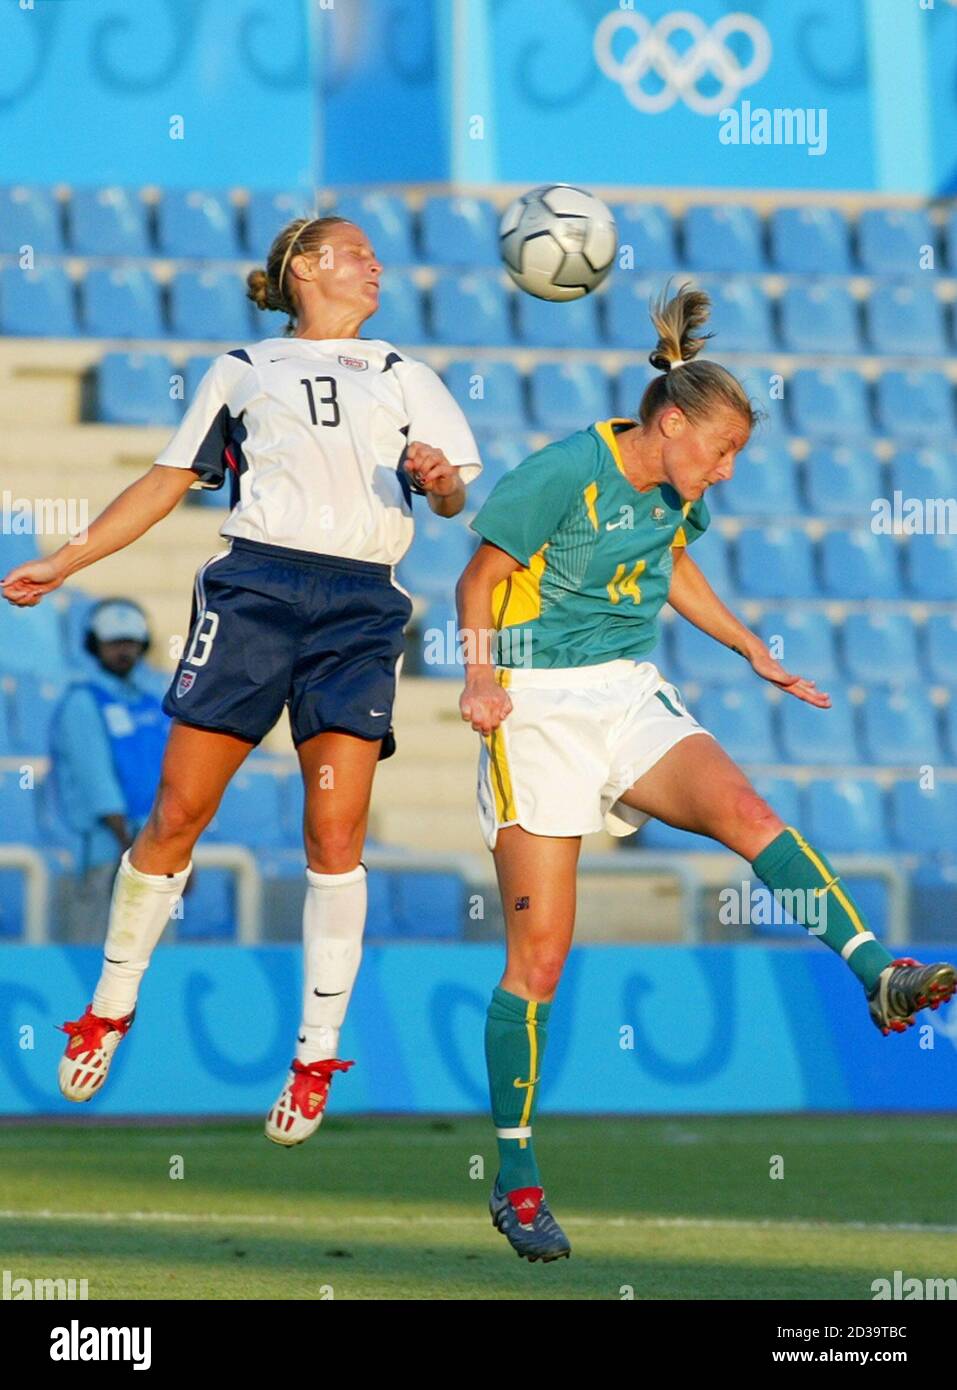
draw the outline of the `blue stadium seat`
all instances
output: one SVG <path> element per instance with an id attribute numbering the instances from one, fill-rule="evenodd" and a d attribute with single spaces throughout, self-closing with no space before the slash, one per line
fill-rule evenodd
<path id="1" fill-rule="evenodd" d="M 790 284 L 779 300 L 782 348 L 790 352 L 808 354 L 852 354 L 860 351 L 861 341 L 859 308 L 856 301 L 843 284 L 818 281 L 808 284 Z"/>
<path id="2" fill-rule="evenodd" d="M 632 364 L 621 369 L 613 383 L 613 392 L 615 407 L 619 418 L 636 418 L 642 397 L 649 383 L 661 374 L 648 364 Z"/>
<path id="3" fill-rule="evenodd" d="M 424 260 L 430 264 L 476 268 L 497 266 L 499 262 L 498 213 L 493 204 L 482 198 L 438 195 L 426 198 L 420 214 L 421 243 Z"/>
<path id="4" fill-rule="evenodd" d="M 736 540 L 736 563 L 738 587 L 743 596 L 751 597 L 796 599 L 817 596 L 817 591 L 812 562 L 812 545 L 804 530 L 775 527 L 761 529 L 744 528 Z"/>
<path id="5" fill-rule="evenodd" d="M 510 307 L 511 294 L 498 272 L 463 273 L 449 272 L 438 275 L 431 292 L 433 334 L 437 342 L 469 346 L 498 347 L 510 345 L 512 338 Z"/>
<path id="6" fill-rule="evenodd" d="M 176 939 L 183 942 L 203 940 L 225 941 L 235 937 L 236 915 L 235 886 L 234 874 L 227 870 L 202 866 L 194 869 L 189 891 L 182 899 L 182 919 L 176 922 Z"/>
<path id="7" fill-rule="evenodd" d="M 29 788 L 21 787 L 19 769 L 0 771 L 0 824 L 4 829 L 3 838 L 5 842 L 15 842 L 37 847 L 41 842 L 37 813 L 39 791 L 36 787 Z"/>
<path id="8" fill-rule="evenodd" d="M 600 346 L 598 320 L 597 297 L 593 295 L 565 303 L 552 303 L 527 294 L 519 294 L 516 301 L 517 317 L 517 335 L 520 341 L 534 347 L 573 349 L 596 348 Z"/>
<path id="9" fill-rule="evenodd" d="M 868 531 L 833 530 L 828 532 L 820 541 L 820 567 L 822 591 L 828 596 L 844 599 L 892 599 L 900 596 L 899 547 L 892 537 L 875 535 Z"/>
<path id="10" fill-rule="evenodd" d="M 667 209 L 657 204 L 636 202 L 612 204 L 611 209 L 618 228 L 620 251 L 629 246 L 633 254 L 633 267 L 639 270 L 672 270 L 678 265 L 674 223 Z"/>
<path id="11" fill-rule="evenodd" d="M 941 757 L 937 711 L 922 689 L 870 690 L 861 710 L 863 743 L 869 762 L 884 766 L 937 764 Z"/>
<path id="12" fill-rule="evenodd" d="M 250 190 L 249 199 L 244 215 L 244 240 L 246 251 L 260 264 L 264 265 L 272 242 L 286 224 L 299 217 L 312 217 L 316 215 L 313 196 L 305 193 L 262 190 Z"/>
<path id="13" fill-rule="evenodd" d="M 917 274 L 922 270 L 922 248 L 929 245 L 936 249 L 937 236 L 925 209 L 873 208 L 863 211 L 859 216 L 857 228 L 858 259 L 865 272 L 878 275 Z"/>
<path id="14" fill-rule="evenodd" d="M 803 464 L 805 495 L 810 512 L 825 516 L 870 517 L 872 500 L 883 492 L 882 465 L 871 445 L 815 444 Z"/>
<path id="15" fill-rule="evenodd" d="M 462 939 L 466 898 L 464 882 L 453 873 L 423 872 L 408 870 L 394 874 L 393 902 L 399 932 L 403 938 L 411 940 L 458 940 Z"/>
<path id="16" fill-rule="evenodd" d="M 729 560 L 729 547 L 723 535 L 712 525 L 704 536 L 692 544 L 688 552 L 711 586 L 720 597 L 726 598 L 735 592 L 736 584 Z"/>
<path id="17" fill-rule="evenodd" d="M 469 359 L 450 363 L 444 373 L 446 385 L 463 410 L 474 429 L 522 430 L 527 426 L 522 375 L 511 362 L 488 359 Z"/>
<path id="18" fill-rule="evenodd" d="M 653 818 L 645 823 L 636 836 L 624 838 L 619 842 L 624 850 L 640 850 L 652 852 L 717 853 L 727 853 L 725 847 L 717 841 L 709 837 L 685 831 Z"/>
<path id="19" fill-rule="evenodd" d="M 887 834 L 885 825 L 883 799 L 880 787 L 876 781 L 859 779 L 813 779 L 806 789 L 808 816 L 807 837 L 811 843 L 826 847 L 826 853 L 881 853 L 887 848 Z"/>
<path id="20" fill-rule="evenodd" d="M 949 496 L 953 490 L 953 481 L 957 473 L 957 452 L 941 447 L 906 447 L 898 450 L 890 464 L 890 491 L 900 491 L 904 498 L 914 498 L 923 499 Z"/>
<path id="21" fill-rule="evenodd" d="M 10 714 L 10 707 L 4 687 L 11 683 L 12 678 L 3 676 L 0 680 L 0 757 L 5 757 L 11 754 L 17 742 L 15 730 L 13 729 Z M 0 844 L 8 829 L 0 823 Z"/>
<path id="22" fill-rule="evenodd" d="M 878 425 L 884 433 L 898 438 L 931 442 L 952 440 L 955 427 L 952 388 L 946 376 L 940 372 L 905 371 L 892 370 L 882 373 L 878 380 L 876 396 Z"/>
<path id="23" fill-rule="evenodd" d="M 65 662 L 63 638 L 57 607 L 47 599 L 43 603 L 30 607 L 16 607 L 6 602 L 0 602 L 0 672 L 17 675 L 29 671 L 55 680 L 63 674 Z"/>
<path id="24" fill-rule="evenodd" d="M 19 258 L 22 247 L 31 246 L 35 254 L 57 255 L 64 251 L 60 205 L 52 190 L 46 187 L 18 184 L 0 187 L 0 254 Z"/>
<path id="25" fill-rule="evenodd" d="M 762 223 L 756 211 L 752 207 L 717 204 L 689 207 L 684 218 L 685 261 L 693 269 L 731 272 L 761 271 L 765 269 L 765 259 L 762 244 Z"/>
<path id="26" fill-rule="evenodd" d="M 944 743 L 949 755 L 952 765 L 957 765 L 957 687 L 953 687 L 950 692 L 950 698 L 942 712 Z"/>
<path id="27" fill-rule="evenodd" d="M 845 369 L 824 370 L 800 369 L 794 373 L 787 387 L 794 427 L 797 432 L 815 437 L 840 437 L 842 443 L 851 437 L 870 433 L 870 414 L 865 381 L 859 373 Z"/>
<path id="28" fill-rule="evenodd" d="M 84 328 L 87 335 L 102 338 L 124 338 L 153 339 L 167 336 L 162 316 L 160 286 L 150 272 L 130 267 L 111 268 L 96 268 L 89 270 L 81 283 Z"/>
<path id="29" fill-rule="evenodd" d="M 67 210 L 70 249 L 79 255 L 148 257 L 152 251 L 148 229 L 147 208 L 137 190 L 113 186 L 97 188 L 73 188 Z"/>
<path id="30" fill-rule="evenodd" d="M 396 919 L 393 898 L 393 886 L 396 874 L 392 872 L 382 871 L 372 871 L 367 877 L 367 924 L 364 937 L 367 941 L 390 940 L 402 936 Z"/>
<path id="31" fill-rule="evenodd" d="M 651 345 L 648 341 L 650 329 L 649 318 L 649 304 L 662 288 L 660 280 L 638 273 L 620 272 L 611 276 L 606 289 L 596 297 L 604 312 L 606 340 L 613 346 L 632 351 L 648 352 Z"/>
<path id="32" fill-rule="evenodd" d="M 236 212 L 226 192 L 168 189 L 157 206 L 157 239 L 161 254 L 175 258 L 198 259 L 241 259 L 243 254 L 238 235 L 238 222 Z"/>
<path id="33" fill-rule="evenodd" d="M 890 819 L 893 842 L 902 850 L 919 854 L 952 851 L 954 844 L 954 827 L 957 823 L 957 783 L 938 780 L 934 789 L 922 789 L 916 779 L 906 778 L 894 783 L 890 792 Z"/>
<path id="34" fill-rule="evenodd" d="M 170 380 L 176 369 L 165 354 L 125 353 L 106 353 L 100 360 L 97 379 L 97 419 L 102 422 L 116 424 L 177 426 L 181 417 L 184 402 L 170 397 Z"/>
<path id="35" fill-rule="evenodd" d="M 849 614 L 845 619 L 841 631 L 844 667 L 848 679 L 867 685 L 914 683 L 919 677 L 919 664 L 916 628 L 909 615 L 882 611 Z"/>
<path id="36" fill-rule="evenodd" d="M 825 613 L 796 606 L 790 606 L 785 608 L 765 610 L 760 620 L 759 631 L 763 640 L 771 646 L 772 654 L 792 673 L 815 680 L 822 689 L 837 676 L 834 625 Z"/>
<path id="37" fill-rule="evenodd" d="M 754 678 L 746 661 L 725 645 L 717 641 L 689 622 L 679 617 L 669 626 L 672 658 L 678 668 L 680 683 L 691 681 L 736 685 Z"/>
<path id="38" fill-rule="evenodd" d="M 76 287 L 67 272 L 59 266 L 28 271 L 8 266 L 0 272 L 0 326 L 4 335 L 34 337 L 74 337 L 80 332 L 77 318 Z"/>
<path id="39" fill-rule="evenodd" d="M 219 843 L 238 843 L 254 849 L 267 848 L 279 848 L 284 844 L 280 781 L 272 772 L 244 767 L 235 774 L 208 829 L 210 839 Z"/>
<path id="40" fill-rule="evenodd" d="M 930 616 L 921 633 L 925 669 L 929 680 L 957 688 L 957 613 L 938 613 Z"/>
<path id="41" fill-rule="evenodd" d="M 533 420 L 542 428 L 554 433 L 586 428 L 591 423 L 608 417 L 611 403 L 608 380 L 601 368 L 594 364 L 567 364 L 546 363 L 537 365 L 530 377 L 530 395 Z"/>
<path id="42" fill-rule="evenodd" d="M 462 526 L 449 525 L 447 519 L 438 517 L 424 509 L 417 517 L 413 543 L 400 563 L 398 573 L 399 582 L 413 594 L 425 597 L 449 597 L 479 538 Z"/>
<path id="43" fill-rule="evenodd" d="M 736 459 L 733 478 L 727 486 L 720 490 L 725 511 L 732 515 L 755 516 L 779 516 L 798 513 L 801 509 L 797 492 L 796 465 L 787 451 L 767 446 L 759 442 L 747 446 Z M 714 489 L 709 489 L 705 499 L 710 507 Z"/>
<path id="44" fill-rule="evenodd" d="M 12 532 L 8 534 L 0 533 L 0 579 L 15 567 L 39 557 L 40 551 L 35 534 L 29 533 Z"/>
<path id="45" fill-rule="evenodd" d="M 187 408 L 194 398 L 197 390 L 205 374 L 215 359 L 214 355 L 206 354 L 194 354 L 187 359 L 183 370 L 184 386 L 184 404 Z"/>
<path id="46" fill-rule="evenodd" d="M 434 598 L 427 604 L 420 621 L 420 648 L 422 674 L 431 679 L 464 679 L 463 663 L 460 659 L 457 612 L 454 599 L 450 591 Z"/>
<path id="47" fill-rule="evenodd" d="M 849 227 L 841 209 L 826 207 L 802 206 L 775 209 L 769 220 L 771 259 L 776 268 L 787 273 L 845 275 L 851 271 Z"/>
<path id="48" fill-rule="evenodd" d="M 773 363 L 765 362 L 737 368 L 735 372 L 749 397 L 760 412 L 760 417 L 753 435 L 754 444 L 771 445 L 785 447 L 791 434 L 791 426 L 787 406 L 788 386 Z"/>
<path id="49" fill-rule="evenodd" d="M 211 339 L 244 344 L 251 336 L 251 304 L 246 295 L 246 286 L 241 278 L 233 272 L 201 271 L 181 271 L 174 276 L 170 286 L 170 320 L 173 333 L 182 338 Z"/>
<path id="50" fill-rule="evenodd" d="M 343 196 L 332 208 L 323 210 L 327 214 L 340 216 L 359 225 L 366 233 L 380 261 L 387 267 L 412 265 L 418 259 L 414 247 L 411 215 L 408 205 L 400 195 L 382 193 Z"/>
<path id="51" fill-rule="evenodd" d="M 477 440 L 484 470 L 467 488 L 467 509 L 474 512 L 479 508 L 491 492 L 499 478 L 516 466 L 535 450 L 531 437 L 519 434 L 508 433 L 499 435 L 481 436 Z"/>
<path id="52" fill-rule="evenodd" d="M 63 683 L 49 680 L 39 675 L 24 673 L 17 677 L 12 694 L 12 717 L 9 733 L 12 748 L 23 754 L 34 755 L 47 755 L 49 751 L 49 739 L 51 719 L 62 693 Z"/>
<path id="53" fill-rule="evenodd" d="M 12 870 L 0 870 L 0 940 L 14 940 L 22 936 L 25 916 L 25 879 L 22 871 Z"/>
<path id="54" fill-rule="evenodd" d="M 400 346 L 415 346 L 426 342 L 428 338 L 424 327 L 422 297 L 413 279 L 409 276 L 391 271 L 381 282 L 379 308 L 363 327 L 363 336 L 387 341 Z"/>
<path id="55" fill-rule="evenodd" d="M 957 594 L 957 537 L 950 534 L 935 534 L 910 536 L 905 545 L 905 566 L 909 591 L 918 598 L 952 602 Z"/>
<path id="56" fill-rule="evenodd" d="M 943 305 L 931 286 L 925 283 L 906 282 L 876 285 L 866 304 L 865 315 L 867 341 L 871 351 L 892 356 L 917 355 L 947 356 L 948 348 L 945 333 Z"/>
<path id="57" fill-rule="evenodd" d="M 780 761 L 772 726 L 771 706 L 759 682 L 738 688 L 705 690 L 694 703 L 693 714 L 700 724 L 713 735 L 731 758 L 738 762 L 771 764 Z M 740 658 L 735 657 L 739 677 L 746 672 Z M 697 631 L 688 624 L 683 624 L 691 631 Z"/>
<path id="58" fill-rule="evenodd" d="M 787 762 L 802 765 L 838 766 L 863 762 L 857 742 L 855 713 L 846 690 L 833 684 L 828 688 L 833 703 L 829 709 L 820 709 L 796 697 L 782 694 L 777 708 L 779 739 Z"/>
<path id="59" fill-rule="evenodd" d="M 769 804 L 776 813 L 786 824 L 799 828 L 804 821 L 802 789 L 793 778 L 757 772 L 751 779 L 755 789 Z"/>
<path id="60" fill-rule="evenodd" d="M 720 280 L 703 279 L 701 287 L 707 291 L 713 303 L 708 330 L 715 333 L 714 343 L 709 346 L 716 352 L 764 353 L 773 350 L 770 302 L 757 282 L 740 277 L 728 276 Z"/>

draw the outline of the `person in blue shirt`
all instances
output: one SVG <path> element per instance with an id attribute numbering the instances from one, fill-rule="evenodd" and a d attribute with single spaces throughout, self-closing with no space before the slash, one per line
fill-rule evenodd
<path id="1" fill-rule="evenodd" d="M 96 662 L 91 672 L 71 681 L 54 714 L 51 730 L 51 760 L 55 805 L 60 816 L 79 839 L 76 876 L 64 894 L 59 923 L 63 937 L 71 941 L 99 941 L 118 863 L 149 813 L 158 778 L 169 721 L 158 698 L 138 669 L 151 642 L 146 616 L 138 604 L 125 599 L 107 599 L 93 608 L 85 638 L 86 649 Z"/>

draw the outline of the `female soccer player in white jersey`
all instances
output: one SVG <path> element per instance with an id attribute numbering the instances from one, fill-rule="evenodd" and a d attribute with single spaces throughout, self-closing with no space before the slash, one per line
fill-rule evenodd
<path id="1" fill-rule="evenodd" d="M 685 286 L 670 302 L 662 295 L 651 313 L 660 338 L 650 361 L 664 373 L 649 384 L 635 419 L 601 421 L 529 457 L 498 483 L 472 524 L 483 539 L 458 588 L 460 628 L 475 635 L 461 706 L 462 716 L 483 736 L 479 772 L 479 816 L 495 861 L 506 921 L 508 961 L 489 1008 L 485 1036 L 492 1109 L 501 1165 L 490 1202 L 493 1219 L 519 1253 L 533 1260 L 567 1256 L 571 1247 L 546 1206 L 530 1137 L 550 1005 L 572 940 L 580 837 L 605 826 L 616 835 L 630 834 L 651 815 L 680 828 L 710 836 L 751 861 L 756 875 L 772 890 L 792 890 L 787 902 L 809 903 L 802 920 L 846 961 L 867 992 L 871 1016 L 883 1032 L 904 1030 L 922 1006 L 936 1007 L 955 992 L 954 966 L 895 960 L 870 932 L 828 861 L 757 794 L 742 771 L 695 720 L 649 658 L 657 642 L 657 615 L 666 599 L 681 616 L 742 655 L 757 675 L 824 711 L 831 702 L 812 682 L 789 673 L 722 603 L 687 552 L 710 522 L 703 495 L 710 486 L 731 479 L 736 455 L 750 437 L 755 414 L 739 382 L 717 363 L 696 361 L 710 302 Z M 481 634 L 496 629 L 496 665 L 482 651 Z"/>
<path id="2" fill-rule="evenodd" d="M 394 751 L 391 723 L 397 664 L 412 604 L 392 576 L 413 535 L 411 493 L 423 493 L 436 514 L 453 518 L 464 506 L 466 484 L 481 471 L 477 447 L 463 414 L 435 373 L 382 340 L 358 338 L 362 324 L 378 309 L 381 266 L 364 231 L 344 218 L 296 219 L 276 237 L 263 268 L 248 275 L 249 295 L 260 308 L 289 312 L 288 333 L 224 353 L 209 368 L 175 435 L 148 473 L 122 493 L 89 528 L 88 540 L 14 569 L 3 581 L 4 597 L 28 607 L 83 568 L 131 543 L 174 508 L 190 486 L 231 487 L 232 509 L 220 532 L 229 544 L 197 571 L 189 637 L 163 706 L 173 719 L 152 814 L 116 873 L 100 983 L 83 1017 L 64 1026 L 70 1037 L 60 1068 L 60 1087 L 69 1100 L 88 1100 L 102 1085 L 116 1047 L 132 1025 L 141 977 L 190 873 L 192 847 L 215 813 L 229 780 L 287 707 L 305 786 L 304 842 L 308 868 L 303 924 L 305 961 L 302 1015 L 293 1067 L 266 1121 L 266 1136 L 285 1146 L 304 1141 L 321 1121 L 332 1073 L 352 1064 L 338 1059 L 338 1036 L 358 968 L 366 909 L 366 870 L 360 860 L 376 761 Z"/>

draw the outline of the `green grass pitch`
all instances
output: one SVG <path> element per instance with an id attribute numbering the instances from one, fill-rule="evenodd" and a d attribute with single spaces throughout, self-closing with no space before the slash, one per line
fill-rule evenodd
<path id="1" fill-rule="evenodd" d="M 572 1259 L 547 1265 L 520 1262 L 489 1222 L 485 1201 L 494 1171 L 494 1142 L 483 1119 L 330 1117 L 312 1141 L 288 1151 L 264 1140 L 260 1121 L 118 1125 L 84 1115 L 82 1124 L 6 1124 L 0 1128 L 0 1267 L 16 1278 L 86 1278 L 91 1298 L 229 1299 L 304 1298 L 365 1299 L 621 1299 L 631 1288 L 635 1299 L 869 1299 L 874 1278 L 957 1276 L 957 1196 L 953 1179 L 957 1116 L 779 1116 L 654 1118 L 540 1117 L 536 1141 L 550 1203 L 573 1243 Z M 783 1159 L 783 1179 L 771 1179 L 772 1156 Z"/>

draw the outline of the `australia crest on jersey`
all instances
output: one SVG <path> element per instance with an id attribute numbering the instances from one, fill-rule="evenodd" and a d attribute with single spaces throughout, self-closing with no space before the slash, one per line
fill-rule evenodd
<path id="1" fill-rule="evenodd" d="M 195 682 L 196 676 L 196 672 L 187 670 L 181 673 L 176 688 L 176 697 L 182 697 L 191 689 Z"/>
<path id="2" fill-rule="evenodd" d="M 655 506 L 652 511 L 651 516 L 657 530 L 667 522 L 667 514 L 664 508 L 660 506 Z"/>
<path id="3" fill-rule="evenodd" d="M 356 371 L 363 371 L 367 369 L 369 364 L 367 360 L 349 356 L 339 355 L 338 360 L 341 365 Z"/>

